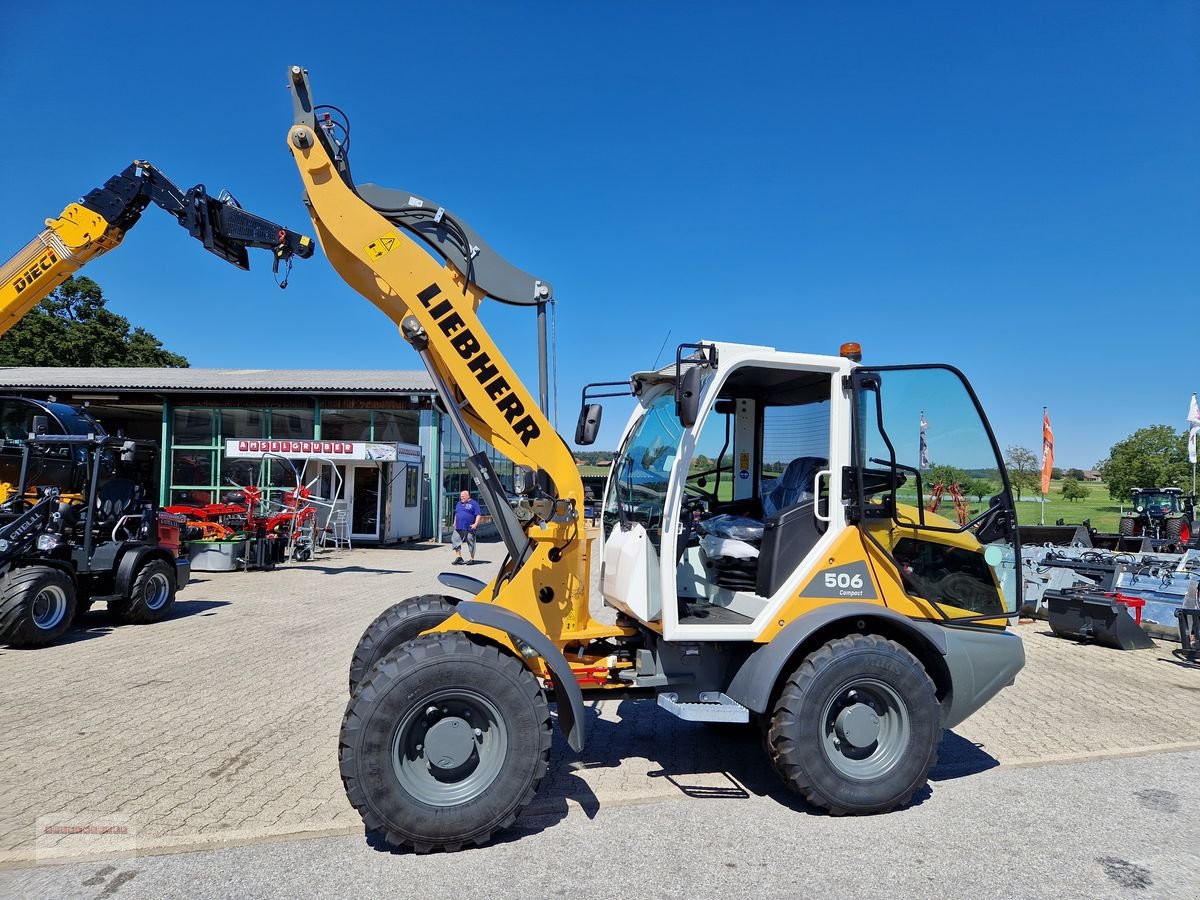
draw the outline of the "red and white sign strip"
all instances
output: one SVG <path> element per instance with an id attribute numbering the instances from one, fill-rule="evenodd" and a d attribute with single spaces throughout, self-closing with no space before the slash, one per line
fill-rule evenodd
<path id="1" fill-rule="evenodd" d="M 318 458 L 338 460 L 388 462 L 399 461 L 419 464 L 421 457 L 420 446 L 410 444 L 348 441 L 226 439 L 225 454 L 226 458 L 261 458 L 267 455 L 283 456 L 291 459 Z"/>

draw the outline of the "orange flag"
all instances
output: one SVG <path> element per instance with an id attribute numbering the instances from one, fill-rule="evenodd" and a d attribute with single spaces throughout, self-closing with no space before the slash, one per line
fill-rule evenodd
<path id="1" fill-rule="evenodd" d="M 1043 435 L 1043 452 L 1041 482 L 1041 491 L 1043 495 L 1048 494 L 1050 485 L 1054 458 L 1054 447 L 1053 434 L 1048 414 L 1047 408 L 1044 408 Z"/>

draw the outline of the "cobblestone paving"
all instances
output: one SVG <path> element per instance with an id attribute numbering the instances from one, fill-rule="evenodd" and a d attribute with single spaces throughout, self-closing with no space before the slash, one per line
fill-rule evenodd
<path id="1" fill-rule="evenodd" d="M 339 551 L 269 573 L 198 573 L 168 622 L 111 628 L 101 607 L 59 645 L 33 650 L 0 650 L 0 864 L 116 850 L 115 838 L 54 833 L 78 826 L 121 826 L 138 851 L 241 841 L 272 835 L 357 831 L 361 821 L 345 800 L 336 765 L 337 737 L 345 701 L 348 658 L 364 626 L 387 604 L 438 588 L 435 579 L 451 559 L 448 547 L 429 544 L 400 549 Z M 1158 650 L 1125 653 L 1054 639 L 1040 623 L 1021 627 L 1029 662 L 1015 685 L 947 737 L 934 782 L 994 766 L 1200 744 L 1200 672 L 1176 664 L 1166 643 Z M 572 807 L 592 815 L 602 805 L 684 797 L 743 797 L 780 791 L 752 734 L 679 721 L 646 701 L 612 700 L 594 703 L 589 746 L 576 757 L 556 735 L 551 771 L 528 815 L 532 819 L 565 815 Z M 499 544 L 480 544 L 481 565 L 457 570 L 488 579 L 503 555 Z"/>

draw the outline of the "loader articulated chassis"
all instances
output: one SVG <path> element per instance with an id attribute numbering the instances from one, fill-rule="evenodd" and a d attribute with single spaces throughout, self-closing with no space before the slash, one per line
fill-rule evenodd
<path id="1" fill-rule="evenodd" d="M 597 621 L 589 608 L 591 538 L 583 527 L 584 489 L 571 452 L 490 338 L 477 315 L 484 297 L 530 306 L 548 300 L 551 286 L 504 263 L 464 222 L 424 197 L 353 182 L 340 110 L 314 106 L 306 70 L 288 71 L 296 118 L 288 136 L 320 243 L 342 278 L 395 322 L 434 378 L 449 423 L 469 447 L 477 435 L 516 463 L 515 508 L 482 452 L 467 460 L 479 490 L 488 500 L 508 556 L 490 585 L 448 573 L 442 584 L 473 594 L 471 601 L 440 594 L 409 598 L 384 611 L 365 633 L 351 661 L 351 695 L 340 737 L 340 766 L 347 794 L 367 825 L 393 843 L 430 851 L 484 842 L 529 804 L 547 767 L 551 739 L 550 690 L 567 744 L 582 751 L 588 726 L 583 692 L 642 691 L 685 720 L 754 722 L 765 729 L 768 757 L 785 782 L 813 804 L 837 814 L 882 812 L 904 805 L 925 785 L 943 729 L 962 721 L 1013 679 L 1024 663 L 1021 642 L 1006 626 L 1020 605 L 1020 562 L 1011 492 L 991 429 L 969 385 L 958 371 L 940 366 L 865 368 L 847 355 L 819 356 L 714 342 L 680 346 L 673 366 L 634 375 L 628 385 L 638 402 L 613 465 L 604 502 L 602 595 L 617 621 Z M 919 411 L 925 409 L 938 462 L 988 474 L 1003 487 L 984 512 L 962 525 L 926 511 L 916 440 Z M 593 440 L 601 409 L 585 402 L 576 441 Z"/>

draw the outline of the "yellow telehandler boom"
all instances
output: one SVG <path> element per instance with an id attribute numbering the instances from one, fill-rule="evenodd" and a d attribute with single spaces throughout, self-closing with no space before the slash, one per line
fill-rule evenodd
<path id="1" fill-rule="evenodd" d="M 272 252 L 274 269 L 289 268 L 293 257 L 309 258 L 314 248 L 312 240 L 243 210 L 229 195 L 213 199 L 201 184 L 184 192 L 148 162 L 136 161 L 76 203 L 69 204 L 57 218 L 46 220 L 46 228 L 13 257 L 0 266 L 0 335 L 4 334 L 37 304 L 74 273 L 96 257 L 118 246 L 151 202 L 175 216 L 181 225 L 210 251 L 242 269 L 249 269 L 247 248 L 263 248 Z"/>

